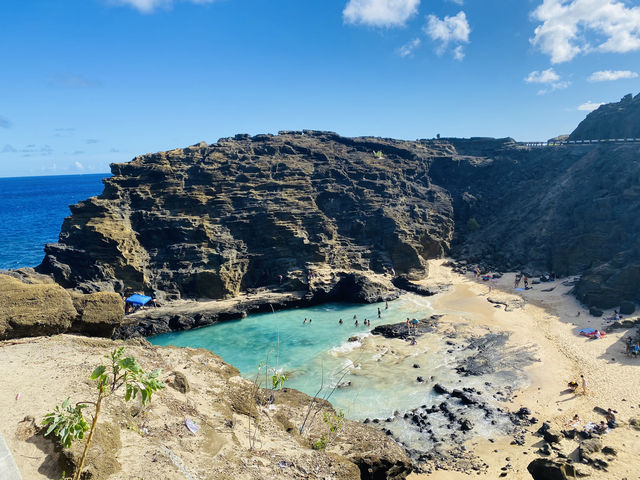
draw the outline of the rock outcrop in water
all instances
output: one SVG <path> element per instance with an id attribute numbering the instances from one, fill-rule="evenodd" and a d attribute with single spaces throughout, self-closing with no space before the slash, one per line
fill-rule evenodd
<path id="1" fill-rule="evenodd" d="M 640 94 L 633 97 L 631 93 L 622 98 L 620 102 L 605 104 L 589 114 L 578 126 L 569 137 L 569 140 L 617 139 L 640 138 Z"/>
<path id="2" fill-rule="evenodd" d="M 409 281 L 427 276 L 426 260 L 448 254 L 496 269 L 582 276 L 575 293 L 585 304 L 609 307 L 640 299 L 640 248 L 636 240 L 640 230 L 640 217 L 628 214 L 640 209 L 640 144 L 573 145 L 530 149 L 507 139 L 454 139 L 407 141 L 373 138 L 346 138 L 330 132 L 305 131 L 253 136 L 241 135 L 191 147 L 137 157 L 129 163 L 112 165 L 113 176 L 105 180 L 104 194 L 72 206 L 72 215 L 65 220 L 58 243 L 45 246 L 46 256 L 38 270 L 52 274 L 59 284 L 84 291 L 158 291 L 161 298 L 227 298 L 262 287 L 284 291 L 307 291 L 309 298 L 328 300 L 355 296 L 366 302 L 392 295 L 393 291 L 354 282 L 355 294 L 337 286 L 351 272 L 367 275 L 389 273 Z"/>

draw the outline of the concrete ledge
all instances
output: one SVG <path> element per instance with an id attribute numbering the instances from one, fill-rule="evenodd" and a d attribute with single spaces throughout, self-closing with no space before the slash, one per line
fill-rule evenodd
<path id="1" fill-rule="evenodd" d="M 22 478 L 14 459 L 1 433 L 0 436 L 0 475 L 3 480 L 22 480 Z"/>

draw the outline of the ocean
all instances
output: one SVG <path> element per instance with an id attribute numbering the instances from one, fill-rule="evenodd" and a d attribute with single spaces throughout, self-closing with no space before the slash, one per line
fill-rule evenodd
<path id="1" fill-rule="evenodd" d="M 14 269 L 22 267 L 33 267 L 39 265 L 44 256 L 44 244 L 57 241 L 64 218 L 70 215 L 69 205 L 100 194 L 103 190 L 102 179 L 111 175 L 107 173 L 102 174 L 0 178 L 0 269 Z"/>

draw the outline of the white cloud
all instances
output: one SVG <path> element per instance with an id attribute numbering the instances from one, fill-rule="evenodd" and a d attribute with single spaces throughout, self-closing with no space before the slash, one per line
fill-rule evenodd
<path id="1" fill-rule="evenodd" d="M 583 111 L 591 111 L 595 110 L 601 106 L 602 105 L 604 105 L 604 103 L 594 103 L 590 101 L 587 101 L 587 102 L 577 107 L 578 110 Z"/>
<path id="2" fill-rule="evenodd" d="M 427 16 L 427 24 L 424 28 L 424 32 L 433 40 L 440 43 L 436 50 L 437 55 L 443 55 L 450 44 L 457 44 L 453 50 L 454 59 L 461 60 L 464 56 L 464 52 L 461 43 L 469 43 L 469 37 L 471 30 L 464 11 L 461 11 L 453 17 L 445 16 L 442 20 L 434 15 Z"/>
<path id="3" fill-rule="evenodd" d="M 402 57 L 406 57 L 412 54 L 415 49 L 420 46 L 421 42 L 421 38 L 415 38 L 399 48 L 398 50 L 398 54 Z"/>
<path id="4" fill-rule="evenodd" d="M 530 42 L 544 53 L 550 56 L 552 63 L 560 63 L 572 60 L 576 55 L 595 51 L 624 53 L 640 49 L 640 6 L 627 7 L 624 1 L 618 0 L 544 0 L 531 14 L 533 19 L 542 23 L 536 28 Z"/>
<path id="5" fill-rule="evenodd" d="M 110 0 L 110 3 L 117 5 L 125 5 L 130 6 L 144 13 L 150 13 L 159 8 L 169 8 L 177 1 L 187 1 L 191 3 L 200 4 L 211 3 L 216 0 Z"/>
<path id="6" fill-rule="evenodd" d="M 458 45 L 453 51 L 453 55 L 454 59 L 460 61 L 464 59 L 465 55 L 462 45 Z"/>
<path id="7" fill-rule="evenodd" d="M 548 69 L 543 71 L 532 71 L 525 79 L 525 83 L 540 83 L 544 84 L 556 82 L 560 81 L 560 76 L 555 72 L 553 68 Z"/>
<path id="8" fill-rule="evenodd" d="M 571 84 L 571 82 L 562 80 L 560 76 L 555 72 L 553 68 L 541 71 L 533 71 L 523 80 L 527 83 L 535 83 L 547 86 L 536 93 L 539 95 L 543 95 L 554 91 L 568 88 Z"/>
<path id="9" fill-rule="evenodd" d="M 79 170 L 84 170 L 84 165 L 81 163 L 77 161 L 74 164 L 75 168 Z"/>
<path id="10" fill-rule="evenodd" d="M 613 81 L 621 79 L 632 79 L 638 77 L 638 73 L 627 70 L 623 71 L 617 71 L 606 70 L 595 72 L 588 77 L 588 81 L 592 82 Z"/>
<path id="11" fill-rule="evenodd" d="M 359 24 L 382 27 L 399 26 L 404 25 L 406 21 L 417 13 L 420 2 L 420 0 L 349 0 L 343 11 L 343 17 L 345 22 L 355 24 Z"/>

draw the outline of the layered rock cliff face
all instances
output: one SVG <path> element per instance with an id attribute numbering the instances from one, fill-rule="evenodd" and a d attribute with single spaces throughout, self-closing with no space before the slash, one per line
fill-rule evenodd
<path id="1" fill-rule="evenodd" d="M 174 299 L 182 296 L 217 298 L 233 296 L 246 289 L 279 283 L 282 274 L 285 289 L 304 290 L 315 270 L 327 266 L 334 270 L 383 272 L 392 270 L 418 278 L 426 274 L 425 258 L 439 257 L 447 250 L 453 234 L 452 207 L 448 193 L 429 181 L 429 165 L 434 157 L 452 155 L 448 145 L 426 145 L 389 140 L 351 139 L 328 133 L 299 133 L 278 135 L 238 136 L 210 145 L 202 144 L 187 148 L 139 157 L 129 163 L 112 166 L 113 177 L 106 179 L 104 193 L 72 207 L 73 215 L 65 220 L 58 244 L 47 245 L 43 269 L 53 273 L 60 284 L 89 291 L 112 289 L 117 291 L 155 289 Z"/>
<path id="2" fill-rule="evenodd" d="M 112 165 L 113 177 L 106 179 L 104 193 L 72 207 L 72 215 L 65 220 L 58 244 L 47 245 L 41 271 L 52 273 L 60 284 L 90 292 L 102 290 L 156 290 L 168 298 L 193 297 L 223 298 L 266 285 L 285 290 L 307 290 L 319 271 L 339 282 L 343 271 L 392 273 L 414 279 L 426 276 L 425 259 L 449 254 L 500 269 L 526 269 L 532 274 L 553 271 L 560 275 L 583 274 L 577 293 L 588 305 L 614 306 L 623 300 L 640 300 L 639 218 L 631 213 L 640 208 L 640 144 L 526 148 L 508 139 L 410 141 L 370 138 L 345 138 L 333 133 L 307 131 L 255 136 L 242 135 L 192 147 L 138 157 L 129 163 Z"/>
<path id="3" fill-rule="evenodd" d="M 617 139 L 640 138 L 640 94 L 633 97 L 631 93 L 622 98 L 620 102 L 605 104 L 589 114 L 578 126 L 569 137 L 569 140 L 606 139 Z"/>

